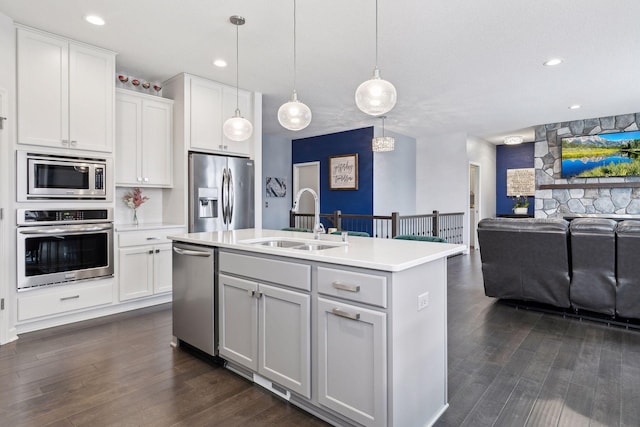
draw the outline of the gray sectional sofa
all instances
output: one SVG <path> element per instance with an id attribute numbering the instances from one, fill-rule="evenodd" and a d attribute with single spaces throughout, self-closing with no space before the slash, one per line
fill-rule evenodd
<path id="1" fill-rule="evenodd" d="M 586 311 L 603 315 L 628 319 L 640 319 L 640 221 L 632 220 L 617 221 L 605 218 L 577 218 L 569 222 L 562 219 L 527 219 L 489 218 L 481 220 L 478 226 L 478 233 L 485 290 L 487 296 L 503 299 L 526 301 L 551 305 L 559 308 Z"/>

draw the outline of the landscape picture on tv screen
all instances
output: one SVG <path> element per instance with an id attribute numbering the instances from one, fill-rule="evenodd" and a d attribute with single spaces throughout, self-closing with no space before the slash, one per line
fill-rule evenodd
<path id="1" fill-rule="evenodd" d="M 574 177 L 613 177 L 640 176 L 640 130 L 639 131 L 625 132 L 561 138 L 562 153 L 561 176 L 565 178 Z"/>

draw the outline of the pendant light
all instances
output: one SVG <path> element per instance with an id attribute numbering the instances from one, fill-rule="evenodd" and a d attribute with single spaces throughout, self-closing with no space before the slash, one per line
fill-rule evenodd
<path id="1" fill-rule="evenodd" d="M 293 93 L 290 101 L 282 105 L 278 111 L 278 120 L 281 125 L 288 130 L 297 131 L 305 128 L 310 124 L 312 117 L 311 109 L 305 104 L 298 100 L 296 91 L 297 75 L 297 62 L 296 39 L 296 0 L 293 0 L 293 58 L 294 68 Z"/>
<path id="2" fill-rule="evenodd" d="M 253 127 L 250 121 L 241 116 L 239 105 L 239 54 L 238 31 L 238 27 L 245 24 L 245 18 L 235 15 L 230 17 L 230 22 L 236 26 L 236 108 L 234 116 L 226 120 L 223 126 L 223 132 L 226 138 L 239 142 L 244 141 L 251 137 L 253 131 Z"/>
<path id="3" fill-rule="evenodd" d="M 372 140 L 372 150 L 375 152 L 382 152 L 393 151 L 395 148 L 395 140 L 393 137 L 389 137 L 385 136 L 385 131 L 384 122 L 387 117 L 383 115 L 379 117 L 382 119 L 382 137 L 374 137 Z"/>
<path id="4" fill-rule="evenodd" d="M 376 0 L 375 13 L 376 18 L 375 29 L 375 53 L 376 64 L 373 71 L 373 77 L 359 85 L 355 93 L 355 99 L 357 107 L 365 113 L 374 116 L 378 116 L 386 113 L 391 110 L 395 106 L 397 98 L 397 93 L 395 87 L 389 82 L 380 78 L 380 72 L 378 68 L 378 0 Z"/>

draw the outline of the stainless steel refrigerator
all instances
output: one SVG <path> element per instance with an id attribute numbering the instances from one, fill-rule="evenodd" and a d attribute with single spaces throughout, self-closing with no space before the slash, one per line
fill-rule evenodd
<path id="1" fill-rule="evenodd" d="M 198 153 L 189 153 L 189 232 L 218 231 L 248 228 L 253 228 L 255 211 L 254 202 L 254 163 L 252 159 L 220 156 Z"/>

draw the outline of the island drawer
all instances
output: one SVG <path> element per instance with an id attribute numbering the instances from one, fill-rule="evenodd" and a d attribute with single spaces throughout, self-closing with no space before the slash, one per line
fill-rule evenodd
<path id="1" fill-rule="evenodd" d="M 250 256 L 220 251 L 219 258 L 220 271 L 254 279 L 259 282 L 269 282 L 303 290 L 310 291 L 311 287 L 311 267 L 308 265 L 258 257 L 254 256 Z"/>
<path id="2" fill-rule="evenodd" d="M 33 294 L 18 297 L 17 312 L 18 321 L 22 321 L 44 316 L 53 315 L 75 310 L 88 308 L 102 305 L 111 304 L 113 299 L 113 281 L 108 279 L 107 283 L 87 285 L 70 285 L 52 292 L 43 292 L 33 291 Z"/>
<path id="3" fill-rule="evenodd" d="M 355 301 L 387 308 L 387 282 L 386 277 L 363 273 L 338 269 L 322 267 L 318 267 L 318 292 L 348 300 Z"/>
<path id="4" fill-rule="evenodd" d="M 153 245 L 163 243 L 171 243 L 171 240 L 166 237 L 170 235 L 182 234 L 185 230 L 182 228 L 166 228 L 164 229 L 159 229 L 139 231 L 127 231 L 119 232 L 118 246 L 123 247 L 145 245 Z"/>

